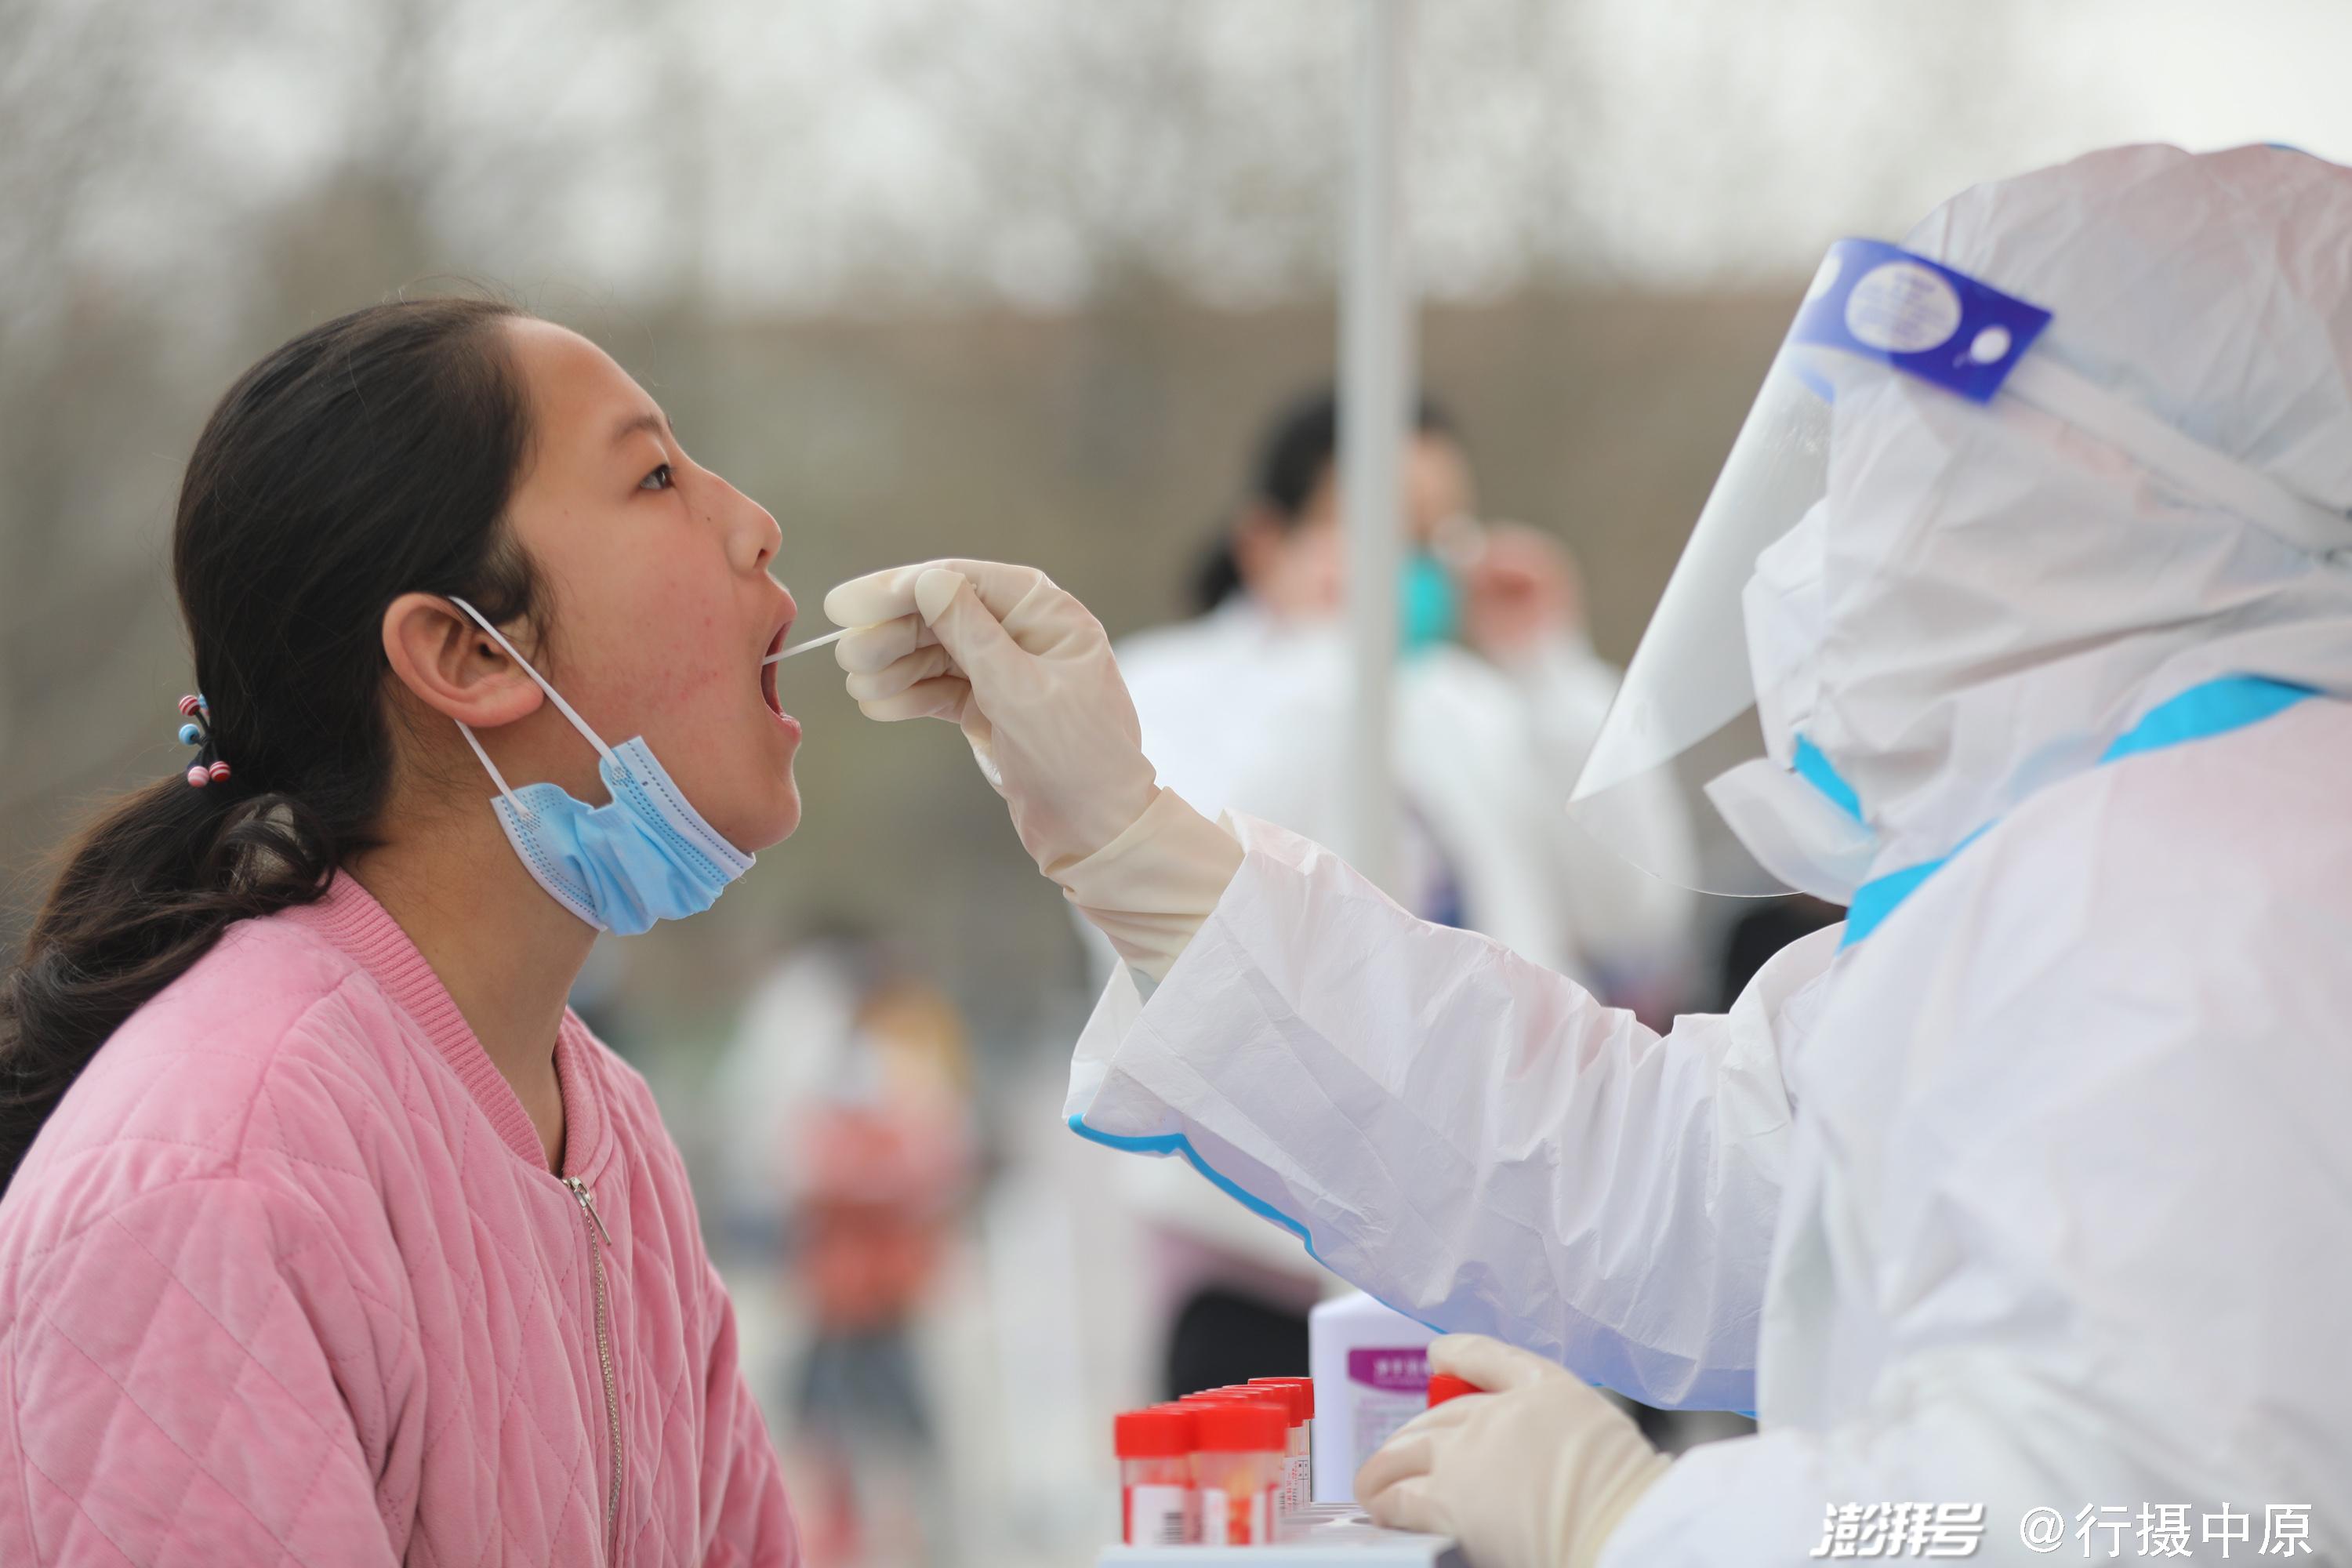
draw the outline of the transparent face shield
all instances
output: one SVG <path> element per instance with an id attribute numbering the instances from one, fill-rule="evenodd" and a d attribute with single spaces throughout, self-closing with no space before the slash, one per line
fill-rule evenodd
<path id="1" fill-rule="evenodd" d="M 1591 835 L 1654 875 L 1702 890 L 1748 897 L 1802 890 L 1843 903 L 1865 874 L 1875 847 L 1864 807 L 1803 732 L 1811 700 L 1807 683 L 1822 626 L 1820 564 L 1834 401 L 1870 380 L 1902 374 L 1980 405 L 1999 395 L 2016 395 L 2127 451 L 2146 466 L 2316 552 L 2344 551 L 2346 521 L 2031 350 L 2052 314 L 1947 267 L 1882 242 L 1848 238 L 1830 249 L 1770 366 L 1573 788 L 1570 813 Z M 1694 861 L 1683 821 L 1700 847 Z"/>

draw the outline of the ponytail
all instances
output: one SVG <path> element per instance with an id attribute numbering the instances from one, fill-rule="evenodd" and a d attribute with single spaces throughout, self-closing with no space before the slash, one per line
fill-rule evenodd
<path id="1" fill-rule="evenodd" d="M 138 1006 L 192 966 L 235 921 L 263 915 L 317 898 L 333 864 L 331 851 L 299 803 L 280 795 L 229 800 L 234 781 L 195 789 L 175 775 L 122 799 L 79 838 L 28 936 L 22 959 L 0 993 L 0 1184 L 3 1188 L 50 1112 L 102 1043 Z"/>
<path id="2" fill-rule="evenodd" d="M 1189 581 L 1190 611 L 1196 615 L 1208 615 L 1244 586 L 1236 550 L 1229 531 L 1217 534 L 1202 551 Z"/>
<path id="3" fill-rule="evenodd" d="M 106 1041 L 136 1009 L 197 963 L 231 924 L 317 900 L 347 858 L 368 847 L 389 785 L 393 752 L 379 623 L 393 597 L 410 590 L 467 596 L 500 622 L 531 612 L 533 580 L 502 519 L 527 444 L 526 413 L 497 325 L 518 312 L 494 300 L 402 300 L 343 316 L 293 340 L 252 367 L 224 396 L 198 441 L 182 488 L 173 536 L 173 572 L 207 704 L 206 752 L 230 764 L 198 788 L 178 773 L 118 801 L 73 844 L 0 994 L 0 1191 L 5 1191 L 50 1113 Z"/>

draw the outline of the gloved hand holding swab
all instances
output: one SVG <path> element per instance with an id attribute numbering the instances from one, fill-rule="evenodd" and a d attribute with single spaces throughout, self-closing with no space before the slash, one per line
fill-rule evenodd
<path id="1" fill-rule="evenodd" d="M 763 665 L 771 665 L 809 651 L 831 645 L 848 636 L 856 627 L 846 627 L 804 642 L 769 656 L 762 661 Z"/>

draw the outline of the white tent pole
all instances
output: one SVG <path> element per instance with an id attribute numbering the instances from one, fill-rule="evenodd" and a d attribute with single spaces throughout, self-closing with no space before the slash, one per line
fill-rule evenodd
<path id="1" fill-rule="evenodd" d="M 1354 689 L 1349 743 L 1345 855 L 1366 877 L 1393 891 L 1400 834 L 1392 759 L 1393 692 L 1399 628 L 1398 589 L 1403 518 L 1401 471 L 1416 380 L 1413 304 L 1404 258 L 1405 208 L 1402 156 L 1406 118 L 1404 53 L 1410 0 L 1357 0 L 1359 32 L 1340 308 L 1339 468 Z"/>

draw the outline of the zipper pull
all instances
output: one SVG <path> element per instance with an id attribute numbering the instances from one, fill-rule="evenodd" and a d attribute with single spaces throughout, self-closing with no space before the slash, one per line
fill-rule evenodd
<path id="1" fill-rule="evenodd" d="M 571 1190 L 585 1214 L 591 1220 L 607 1247 L 613 1245 L 612 1238 L 595 1207 L 592 1190 L 579 1177 L 562 1177 L 562 1184 Z"/>

